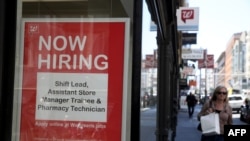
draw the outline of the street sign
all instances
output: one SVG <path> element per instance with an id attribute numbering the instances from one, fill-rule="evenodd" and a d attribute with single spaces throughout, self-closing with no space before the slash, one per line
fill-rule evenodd
<path id="1" fill-rule="evenodd" d="M 198 60 L 198 66 L 199 70 L 201 68 L 211 68 L 209 69 L 214 68 L 214 55 L 208 54 L 208 56 L 207 54 L 205 59 L 202 59 Z"/>
<path id="2" fill-rule="evenodd" d="M 203 49 L 195 49 L 187 48 L 183 48 L 182 51 L 182 59 L 203 59 L 204 56 Z"/>

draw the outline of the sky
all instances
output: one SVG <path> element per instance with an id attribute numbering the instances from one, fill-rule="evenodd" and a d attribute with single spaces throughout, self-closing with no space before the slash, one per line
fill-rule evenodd
<path id="1" fill-rule="evenodd" d="M 142 21 L 143 19 L 142 26 L 142 58 L 145 59 L 145 55 L 148 54 L 152 54 L 154 53 L 154 49 L 157 49 L 156 36 L 156 31 L 150 31 L 150 28 L 151 16 L 148 10 L 148 8 L 146 3 L 145 1 L 147 0 L 143 0 L 143 17 Z"/>
<path id="2" fill-rule="evenodd" d="M 207 49 L 209 54 L 214 54 L 215 62 L 219 56 L 226 48 L 226 46 L 233 34 L 241 32 L 250 30 L 250 0 L 187 0 L 189 3 L 189 7 L 199 7 L 199 30 L 194 32 L 198 33 L 197 34 L 197 44 L 191 46 L 191 48 L 200 48 Z M 153 49 L 157 49 L 156 38 L 156 31 L 149 31 L 150 23 L 151 18 L 144 0 L 143 13 L 143 18 L 142 51 L 143 59 L 146 54 L 153 54 Z"/>

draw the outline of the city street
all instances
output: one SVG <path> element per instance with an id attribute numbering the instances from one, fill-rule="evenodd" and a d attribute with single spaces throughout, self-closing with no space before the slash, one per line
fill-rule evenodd
<path id="1" fill-rule="evenodd" d="M 196 128 L 198 124 L 198 121 L 196 117 L 197 114 L 200 110 L 201 106 L 197 104 L 193 118 L 189 118 L 188 116 L 187 109 L 180 109 L 178 115 L 177 133 L 176 134 L 175 141 L 200 141 L 201 132 L 199 132 Z M 140 140 L 143 141 L 156 141 L 155 131 L 156 129 L 156 108 L 154 107 L 150 107 L 152 108 L 146 108 L 142 109 L 141 114 L 141 131 Z M 244 125 L 247 124 L 239 120 L 240 114 L 234 113 L 233 116 L 233 123 L 237 125 Z"/>

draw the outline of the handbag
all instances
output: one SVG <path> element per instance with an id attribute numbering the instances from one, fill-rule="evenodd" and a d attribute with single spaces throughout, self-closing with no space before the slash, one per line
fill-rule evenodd
<path id="1" fill-rule="evenodd" d="M 201 123 L 199 123 L 197 127 L 198 132 L 199 131 L 202 131 Z"/>
<path id="2" fill-rule="evenodd" d="M 203 136 L 204 135 L 216 135 L 220 134 L 220 130 L 219 115 L 219 114 L 214 112 L 207 115 L 203 116 L 202 115 L 200 119 L 202 131 Z"/>

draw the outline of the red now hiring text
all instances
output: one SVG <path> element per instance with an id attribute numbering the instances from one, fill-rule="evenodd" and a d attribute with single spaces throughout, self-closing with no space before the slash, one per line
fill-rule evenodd
<path id="1" fill-rule="evenodd" d="M 46 36 L 39 36 L 38 51 L 39 49 L 40 54 L 38 54 L 38 69 L 40 69 L 44 66 L 48 69 L 61 69 L 65 68 L 68 70 L 77 70 L 75 69 L 81 70 L 84 68 L 90 70 L 94 69 L 101 70 L 107 70 L 108 68 L 108 56 L 105 54 L 96 54 L 94 55 L 90 53 L 84 55 L 80 52 L 84 51 L 86 44 L 87 36 L 79 37 L 81 36 L 74 36 L 76 37 L 68 36 L 69 37 L 62 36 L 58 36 L 54 37 L 50 36 L 44 37 Z M 46 54 L 42 54 L 43 50 L 50 51 L 50 53 Z M 54 52 L 61 52 L 59 53 L 52 53 Z"/>

